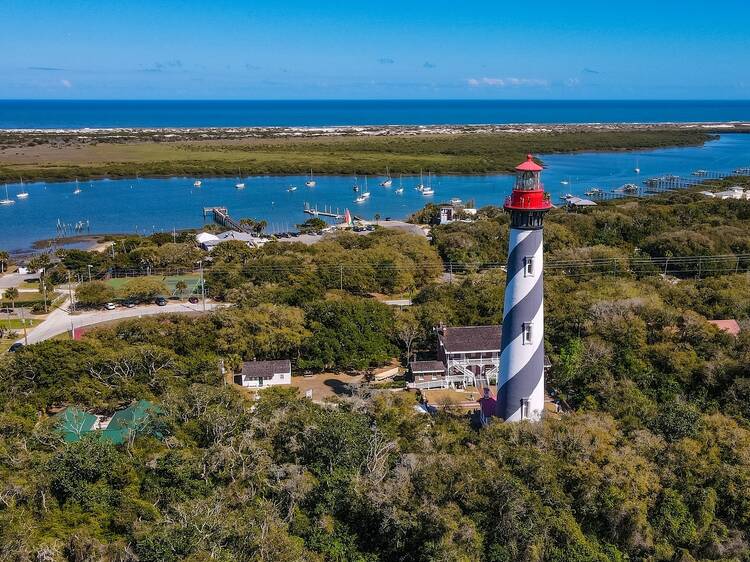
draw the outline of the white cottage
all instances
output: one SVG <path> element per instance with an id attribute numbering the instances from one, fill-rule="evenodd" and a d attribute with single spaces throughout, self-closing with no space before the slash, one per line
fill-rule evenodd
<path id="1" fill-rule="evenodd" d="M 291 364 L 289 360 L 273 360 L 271 361 L 258 361 L 244 362 L 241 373 L 234 375 L 234 383 L 249 388 L 260 388 L 278 385 L 291 385 Z"/>

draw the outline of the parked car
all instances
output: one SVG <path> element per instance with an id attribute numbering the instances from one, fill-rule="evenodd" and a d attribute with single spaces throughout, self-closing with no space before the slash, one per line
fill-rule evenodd
<path id="1" fill-rule="evenodd" d="M 8 351 L 11 352 L 15 352 L 19 351 L 23 348 L 24 344 L 19 342 L 16 342 L 11 345 Z"/>
<path id="2" fill-rule="evenodd" d="M 188 301 L 192 304 L 197 304 L 199 301 L 198 297 L 193 295 L 188 298 Z"/>
<path id="3" fill-rule="evenodd" d="M 131 308 L 135 307 L 136 303 L 132 300 L 127 300 L 123 302 L 123 306 L 127 308 Z"/>
<path id="4" fill-rule="evenodd" d="M 159 306 L 166 306 L 167 304 L 167 299 L 165 298 L 160 296 L 155 299 L 155 304 L 157 304 Z"/>
<path id="5" fill-rule="evenodd" d="M 105 304 L 104 307 L 107 310 L 115 310 L 116 306 L 113 302 L 109 302 Z"/>

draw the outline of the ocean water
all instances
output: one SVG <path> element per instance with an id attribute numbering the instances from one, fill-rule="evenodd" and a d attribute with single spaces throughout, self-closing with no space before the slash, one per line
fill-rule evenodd
<path id="1" fill-rule="evenodd" d="M 286 231 L 310 217 L 303 212 L 305 202 L 322 210 L 325 206 L 342 213 L 347 207 L 356 215 L 372 219 L 377 212 L 381 217 L 404 218 L 430 201 L 438 203 L 457 197 L 466 202 L 473 199 L 478 206 L 501 205 L 512 186 L 513 177 L 505 175 L 437 176 L 431 181 L 436 194 L 429 198 L 414 189 L 420 178 L 411 176 L 402 178 L 404 190 L 402 196 L 394 193 L 400 183 L 396 170 L 393 184 L 392 188 L 379 187 L 380 178 L 368 178 L 371 199 L 361 204 L 354 203 L 356 195 L 352 190 L 353 178 L 341 176 L 320 176 L 314 189 L 305 187 L 305 176 L 258 176 L 245 178 L 246 189 L 235 190 L 236 178 L 203 178 L 202 188 L 193 187 L 194 178 L 177 177 L 164 179 L 104 180 L 80 183 L 81 193 L 74 196 L 75 183 L 35 183 L 25 185 L 30 197 L 10 206 L 0 206 L 0 248 L 13 251 L 28 249 L 37 240 L 55 237 L 58 223 L 72 225 L 82 222 L 90 225 L 82 233 L 113 233 L 138 232 L 143 234 L 185 228 L 200 227 L 203 223 L 202 208 L 225 205 L 234 218 L 249 217 L 268 220 L 270 231 Z M 610 190 L 627 183 L 638 183 L 647 177 L 671 174 L 687 176 L 694 170 L 728 171 L 750 165 L 750 135 L 727 134 L 700 147 L 687 147 L 629 152 L 601 152 L 560 155 L 541 155 L 545 165 L 543 181 L 557 204 L 560 194 L 568 192 L 579 195 L 594 186 Z M 20 184 L 8 184 L 11 198 L 20 190 Z M 297 191 L 288 192 L 289 185 L 296 185 Z M 640 175 L 633 172 L 636 166 L 641 167 Z M 0 198 L 6 195 L 0 185 Z M 359 178 L 360 185 L 364 186 L 364 178 Z"/>
<path id="2" fill-rule="evenodd" d="M 616 101 L 480 100 L 326 100 L 304 101 L 96 101 L 53 100 L 0 100 L 0 128 L 199 127 L 279 126 L 394 125 L 547 123 L 684 122 L 750 121 L 750 101 Z"/>

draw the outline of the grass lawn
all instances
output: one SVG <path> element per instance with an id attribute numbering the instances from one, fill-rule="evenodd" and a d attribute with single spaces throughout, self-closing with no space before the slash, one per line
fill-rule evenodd
<path id="1" fill-rule="evenodd" d="M 11 344 L 18 340 L 23 338 L 23 326 L 20 319 L 12 319 L 8 320 L 7 315 L 0 315 L 0 328 L 3 332 L 3 336 L 0 339 L 0 353 L 7 351 Z M 37 325 L 42 321 L 40 320 L 26 319 L 26 326 L 28 330 Z M 15 336 L 11 338 L 7 337 L 7 328 L 16 332 Z"/>
<path id="2" fill-rule="evenodd" d="M 184 281 L 187 286 L 185 293 L 185 295 L 191 294 L 199 288 L 200 276 L 196 274 L 189 274 L 188 275 L 161 277 L 163 276 L 151 276 L 149 277 L 161 281 L 165 284 L 172 295 L 176 293 L 176 286 L 179 281 Z M 134 279 L 136 277 L 125 277 L 121 278 L 113 278 L 106 281 L 107 285 L 108 284 L 117 290 L 119 290 L 130 280 Z M 145 278 L 149 276 L 142 276 L 137 278 Z"/>

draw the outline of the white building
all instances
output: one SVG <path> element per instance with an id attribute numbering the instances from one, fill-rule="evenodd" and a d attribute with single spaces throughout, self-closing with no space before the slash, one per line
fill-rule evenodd
<path id="1" fill-rule="evenodd" d="M 202 232 L 196 235 L 196 241 L 203 249 L 210 252 L 219 244 L 223 242 L 232 240 L 246 243 L 250 247 L 259 247 L 265 244 L 269 240 L 266 238 L 247 233 L 235 231 L 226 231 L 215 235 L 207 232 Z"/>
<path id="2" fill-rule="evenodd" d="M 410 363 L 411 380 L 408 385 L 411 388 L 464 388 L 468 386 L 482 387 L 497 383 L 501 337 L 501 326 L 496 325 L 488 326 L 454 327 L 438 327 L 438 361 L 417 361 Z"/>
<path id="3" fill-rule="evenodd" d="M 243 362 L 242 372 L 234 375 L 234 383 L 244 387 L 253 388 L 260 388 L 279 385 L 291 385 L 291 364 L 289 360 L 273 360 L 271 361 L 259 361 Z"/>

